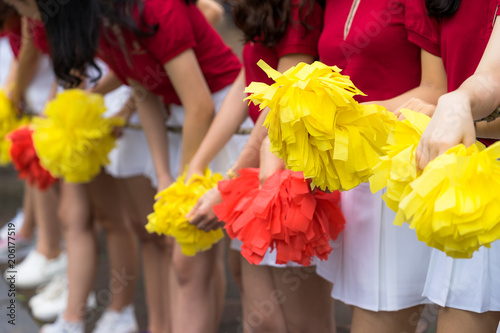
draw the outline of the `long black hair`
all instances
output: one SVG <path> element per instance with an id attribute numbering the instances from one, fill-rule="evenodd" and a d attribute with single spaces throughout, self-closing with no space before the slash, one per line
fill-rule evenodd
<path id="1" fill-rule="evenodd" d="M 271 0 L 267 1 L 257 0 L 233 0 L 233 15 L 236 26 L 244 32 L 244 42 L 259 42 L 268 47 L 274 47 L 279 42 L 286 32 L 291 19 L 291 0 Z M 300 23 L 304 25 L 307 30 L 320 27 L 310 27 L 306 22 L 307 18 L 313 10 L 315 2 L 314 0 L 301 0 L 299 4 L 300 10 Z"/>
<path id="2" fill-rule="evenodd" d="M 100 78 L 101 72 L 94 61 L 99 45 L 100 30 L 102 20 L 106 20 L 111 24 L 115 24 L 132 31 L 138 35 L 150 35 L 156 33 L 156 27 L 150 27 L 146 29 L 144 24 L 138 25 L 132 14 L 138 8 L 142 23 L 142 8 L 145 0 L 72 0 L 61 3 L 50 0 L 36 0 L 46 30 L 55 74 L 59 80 L 67 86 L 74 87 L 79 85 L 84 77 L 88 77 L 86 70 L 90 67 L 97 70 L 97 77 L 91 77 L 94 81 Z M 195 2 L 197 0 L 184 0 L 188 3 Z"/>
<path id="3" fill-rule="evenodd" d="M 425 0 L 426 10 L 427 8 L 428 15 L 438 18 L 449 17 L 453 16 L 457 11 L 460 5 L 461 0 Z"/>
<path id="4" fill-rule="evenodd" d="M 12 18 L 18 15 L 15 9 L 6 3 L 2 0 L 0 0 L 0 31 L 5 28 L 5 24 Z"/>

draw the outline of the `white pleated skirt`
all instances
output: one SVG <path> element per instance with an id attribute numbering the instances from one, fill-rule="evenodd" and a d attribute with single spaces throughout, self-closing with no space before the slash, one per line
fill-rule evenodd
<path id="1" fill-rule="evenodd" d="M 432 302 L 444 307 L 447 307 L 479 313 L 490 311 L 500 311 L 500 240 L 491 244 L 491 248 L 482 247 L 475 253 L 471 259 L 454 259 L 446 256 L 446 254 L 438 250 L 433 249 L 424 291 L 424 295 Z"/>
<path id="2" fill-rule="evenodd" d="M 5 84 L 5 82 L 9 73 L 11 64 L 13 57 L 12 49 L 11 48 L 7 37 L 0 37 L 0 87 L 4 88 Z"/>
<path id="3" fill-rule="evenodd" d="M 345 228 L 336 241 L 335 247 L 329 257 L 328 261 L 318 263 L 318 273 L 334 284 L 332 292 L 332 297 L 347 304 L 373 311 L 396 311 L 429 302 L 422 294 L 426 279 L 431 249 L 417 239 L 415 232 L 406 225 L 400 227 L 392 224 L 396 214 L 387 207 L 381 198 L 382 191 L 372 195 L 368 184 L 362 184 L 356 188 L 342 193 L 341 206 L 346 222 Z"/>

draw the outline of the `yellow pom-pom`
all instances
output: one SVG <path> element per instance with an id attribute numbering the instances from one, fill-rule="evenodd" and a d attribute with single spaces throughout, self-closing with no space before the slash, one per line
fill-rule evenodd
<path id="1" fill-rule="evenodd" d="M 347 190 L 367 181 L 372 174 L 372 168 L 379 162 L 390 128 L 396 121 L 396 117 L 382 107 L 375 105 L 361 105 L 353 99 L 353 95 L 364 95 L 361 91 L 355 87 L 348 76 L 341 75 L 338 66 L 329 67 L 317 61 L 311 65 L 301 63 L 282 74 L 272 69 L 261 60 L 258 64 L 276 82 L 270 86 L 263 83 L 252 83 L 245 91 L 253 94 L 247 98 L 260 105 L 261 110 L 268 106 L 270 110 L 264 125 L 268 127 L 272 152 L 285 161 L 287 168 L 304 173 L 305 178 L 311 178 L 313 186 L 333 190 Z"/>
<path id="2" fill-rule="evenodd" d="M 421 174 L 416 165 L 416 150 L 422 134 L 431 119 L 426 115 L 406 109 L 400 110 L 405 117 L 404 121 L 398 121 L 391 131 L 387 141 L 387 145 L 383 149 L 387 155 L 381 157 L 381 161 L 373 168 L 374 175 L 370 177 L 370 186 L 373 194 L 387 186 L 387 190 L 382 196 L 388 207 L 397 213 L 399 203 L 408 184 L 415 179 Z"/>
<path id="3" fill-rule="evenodd" d="M 111 132 L 113 126 L 121 124 L 118 120 L 102 118 L 106 109 L 102 95 L 88 93 L 82 90 L 75 89 L 62 92 L 52 101 L 47 104 L 45 112 L 46 118 L 35 118 L 33 139 L 41 164 L 55 176 L 71 183 L 83 183 L 88 182 L 100 172 L 102 167 L 109 162 L 107 155 L 115 145 L 115 139 Z"/>
<path id="4" fill-rule="evenodd" d="M 9 148 L 10 150 L 11 141 L 6 139 L 7 134 L 19 127 L 28 123 L 29 123 L 29 119 L 25 116 L 19 117 L 14 107 L 4 91 L 0 89 L 0 165 L 4 166 L 10 163 Z"/>
<path id="5" fill-rule="evenodd" d="M 174 237 L 181 247 L 182 252 L 188 256 L 193 256 L 198 252 L 208 250 L 224 236 L 223 231 L 219 229 L 207 232 L 199 229 L 193 225 L 186 219 L 186 215 L 193 209 L 199 198 L 223 179 L 222 175 L 217 173 L 212 175 L 211 170 L 207 170 L 204 176 L 195 175 L 186 183 L 185 181 L 186 173 L 179 177 L 176 182 L 164 190 L 157 194 L 153 212 L 148 217 L 147 231 L 151 233 L 155 232 L 160 235 L 162 234 Z"/>
<path id="6" fill-rule="evenodd" d="M 482 246 L 489 247 L 490 243 L 500 238 L 500 198 L 498 191 L 500 184 L 500 141 L 486 149 L 480 142 L 467 148 L 463 145 L 459 145 L 450 149 L 444 154 L 429 163 L 421 175 L 409 185 L 410 191 L 400 202 L 398 215 L 397 219 L 410 221 L 410 227 L 414 228 L 419 239 L 431 246 L 445 252 L 449 256 L 456 258 L 470 258 L 477 249 Z"/>

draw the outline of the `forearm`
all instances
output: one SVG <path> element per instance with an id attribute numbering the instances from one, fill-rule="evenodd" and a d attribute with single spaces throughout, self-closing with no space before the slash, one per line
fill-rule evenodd
<path id="1" fill-rule="evenodd" d="M 9 91 L 11 90 L 15 80 L 17 73 L 18 67 L 18 63 L 17 59 L 14 58 L 11 63 L 10 65 L 9 72 L 6 79 L 5 84 L 5 90 Z"/>
<path id="2" fill-rule="evenodd" d="M 261 113 L 252 131 L 248 140 L 238 158 L 233 165 L 231 169 L 236 172 L 242 168 L 246 168 L 259 167 L 260 157 L 260 151 L 262 144 L 264 140 L 268 134 L 268 130 L 263 125 L 265 119 L 269 111 L 266 107 Z"/>
<path id="3" fill-rule="evenodd" d="M 402 94 L 391 99 L 382 101 L 374 101 L 374 103 L 384 106 L 388 111 L 394 112 L 403 104 L 412 98 L 417 98 L 422 100 L 427 103 L 432 104 L 436 104 L 440 96 L 446 93 L 444 87 L 438 87 L 432 84 L 421 84 L 421 85 Z"/>
<path id="4" fill-rule="evenodd" d="M 497 119 L 491 122 L 480 122 L 476 123 L 476 136 L 480 138 L 499 139 L 500 139 L 500 118 L 497 118 Z"/>
<path id="5" fill-rule="evenodd" d="M 195 110 L 186 111 L 182 133 L 182 145 L 181 170 L 183 170 L 191 161 L 191 160 L 201 145 L 203 139 L 207 133 L 212 121 L 212 114 L 203 111 L 203 109 Z M 196 173 L 204 171 L 201 169 L 195 170 L 192 168 Z"/>
<path id="6" fill-rule="evenodd" d="M 104 95 L 118 88 L 122 85 L 122 83 L 115 74 L 115 73 L 111 71 L 109 72 L 108 72 L 106 76 L 101 79 L 91 90 L 92 92 L 97 93 Z"/>
<path id="7" fill-rule="evenodd" d="M 162 180 L 167 180 L 171 179 L 171 175 L 169 163 L 169 155 L 166 121 L 163 111 L 163 107 L 159 98 L 137 84 L 133 84 L 134 92 L 135 104 L 148 142 L 159 183 L 162 184 Z"/>
<path id="8" fill-rule="evenodd" d="M 34 44 L 33 37 L 29 31 L 27 20 L 23 17 L 22 22 L 22 41 L 18 58 L 18 67 L 15 73 L 13 89 L 12 92 L 13 98 L 19 101 L 32 81 L 37 72 L 39 63 L 42 53 Z"/>
<path id="9" fill-rule="evenodd" d="M 454 93 L 461 96 L 462 100 L 470 104 L 473 119 L 476 120 L 482 119 L 492 113 L 500 104 L 500 75 L 495 71 L 488 73 L 476 73 L 464 82 Z"/>
<path id="10" fill-rule="evenodd" d="M 211 125 L 198 150 L 191 161 L 190 166 L 197 170 L 204 170 L 208 165 L 228 142 L 248 115 L 248 108 L 247 104 L 243 99 L 247 96 L 244 92 L 245 86 L 245 81 L 244 72 L 242 71 L 232 86 L 223 103 L 220 110 Z"/>

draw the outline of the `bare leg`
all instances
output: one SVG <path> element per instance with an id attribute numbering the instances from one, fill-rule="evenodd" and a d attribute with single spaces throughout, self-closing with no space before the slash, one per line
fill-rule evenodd
<path id="1" fill-rule="evenodd" d="M 115 179 L 105 173 L 101 173 L 88 185 L 89 193 L 96 218 L 102 225 L 106 235 L 108 252 L 111 272 L 109 285 L 110 291 L 113 296 L 109 308 L 118 312 L 128 305 L 132 304 L 138 272 L 137 247 L 137 241 L 128 218 L 124 213 L 120 200 Z"/>
<path id="2" fill-rule="evenodd" d="M 211 332 L 215 325 L 217 313 L 216 309 L 217 303 L 213 291 L 215 289 L 214 278 L 216 275 L 218 257 L 220 253 L 219 247 L 223 245 L 220 241 L 212 249 L 198 253 L 192 257 L 188 257 L 182 254 L 180 246 L 174 243 L 174 251 L 173 264 L 175 277 L 178 284 L 178 297 L 173 311 L 174 315 L 173 328 L 173 333 L 193 333 L 206 332 L 209 327 Z"/>
<path id="3" fill-rule="evenodd" d="M 59 195 L 56 190 L 55 186 L 53 186 L 45 191 L 41 191 L 33 186 L 30 190 L 32 194 L 34 207 L 34 213 L 37 223 L 38 231 L 37 246 L 36 244 L 37 252 L 43 254 L 48 259 L 53 259 L 58 257 L 61 251 L 60 247 L 61 235 L 61 225 L 57 213 L 59 202 Z"/>
<path id="4" fill-rule="evenodd" d="M 68 257 L 68 304 L 64 314 L 64 318 L 69 321 L 78 321 L 82 320 L 85 314 L 85 306 L 87 297 L 93 286 L 96 270 L 97 241 L 90 214 L 90 205 L 87 191 L 85 185 L 63 183 L 61 186 L 61 197 L 59 213 L 63 226 L 67 249 Z"/>
<path id="5" fill-rule="evenodd" d="M 438 316 L 437 333 L 470 333 L 474 332 L 487 333 L 495 333 L 499 324 L 500 318 L 500 312 L 492 312 L 478 313 L 450 308 L 440 308 Z"/>
<path id="6" fill-rule="evenodd" d="M 148 179 L 144 177 L 133 177 L 119 180 L 121 197 L 131 216 L 134 228 L 141 241 L 143 272 L 145 283 L 146 301 L 148 309 L 148 316 L 149 320 L 148 327 L 149 332 L 154 333 L 169 333 L 171 320 L 170 307 L 169 279 L 170 277 L 171 257 L 171 246 L 169 247 L 166 237 L 147 233 L 144 227 L 147 222 L 147 216 L 153 209 L 155 190 Z"/>
<path id="7" fill-rule="evenodd" d="M 309 332 L 324 333 L 331 333 L 336 331 L 334 321 L 331 315 L 333 304 L 332 299 L 330 295 L 332 286 L 329 282 L 323 279 L 316 274 L 314 265 L 313 267 L 303 267 L 271 268 L 276 289 L 281 292 L 283 302 L 281 303 L 286 323 L 288 333 L 305 333 Z"/>
<path id="8" fill-rule="evenodd" d="M 268 266 L 258 266 L 250 264 L 241 256 L 242 279 L 244 294 L 244 298 L 243 302 L 244 306 L 243 331 L 247 333 L 287 333 L 287 329 L 284 314 L 282 309 L 282 305 L 286 300 L 284 293 L 275 287 L 272 268 Z"/>
<path id="9" fill-rule="evenodd" d="M 389 312 L 385 311 L 375 312 L 366 310 L 356 307 L 353 308 L 353 315 L 351 333 L 362 333 L 366 332 L 375 333 L 414 333 L 424 306 L 417 306 L 397 311 Z"/>
<path id="10" fill-rule="evenodd" d="M 34 206 L 33 197 L 33 193 L 32 189 L 26 181 L 24 184 L 23 205 L 24 221 L 21 227 L 18 232 L 19 236 L 25 239 L 31 239 L 34 234 L 35 225 Z"/>

